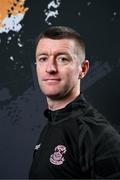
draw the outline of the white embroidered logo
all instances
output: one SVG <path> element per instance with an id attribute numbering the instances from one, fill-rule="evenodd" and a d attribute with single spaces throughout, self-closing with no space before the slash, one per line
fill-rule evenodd
<path id="1" fill-rule="evenodd" d="M 57 145 L 59 146 L 55 147 L 54 152 L 50 157 L 50 162 L 55 165 L 59 165 L 63 164 L 64 160 L 65 160 L 63 156 L 64 155 L 66 151 L 66 147 L 62 145 Z"/>
<path id="2" fill-rule="evenodd" d="M 39 144 L 35 146 L 35 150 L 38 150 L 40 148 L 41 144 Z"/>

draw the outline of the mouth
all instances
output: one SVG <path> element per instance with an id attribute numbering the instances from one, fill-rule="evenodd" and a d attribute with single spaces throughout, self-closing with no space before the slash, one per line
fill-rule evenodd
<path id="1" fill-rule="evenodd" d="M 60 81 L 60 79 L 44 79 L 45 82 L 50 83 L 56 83 Z"/>
<path id="2" fill-rule="evenodd" d="M 51 80 L 49 77 L 48 79 L 44 79 L 44 81 L 60 81 L 60 79 L 51 78 Z"/>

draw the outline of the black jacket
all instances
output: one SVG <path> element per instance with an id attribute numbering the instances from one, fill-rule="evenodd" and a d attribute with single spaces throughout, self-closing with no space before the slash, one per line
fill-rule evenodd
<path id="1" fill-rule="evenodd" d="M 111 126 L 107 120 L 92 107 L 88 104 L 82 94 L 63 109 L 54 111 L 46 110 L 45 115 L 48 119 L 47 127 L 45 127 L 35 148 L 33 162 L 30 171 L 29 178 L 50 179 L 68 179 L 95 179 L 106 178 L 110 179 L 120 178 L 120 137 L 116 130 Z"/>

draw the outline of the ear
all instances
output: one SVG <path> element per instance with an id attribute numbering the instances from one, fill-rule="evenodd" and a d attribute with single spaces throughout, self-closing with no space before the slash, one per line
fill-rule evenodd
<path id="1" fill-rule="evenodd" d="M 81 70 L 82 70 L 79 75 L 80 80 L 81 79 L 84 78 L 84 77 L 87 73 L 89 69 L 89 60 L 87 60 L 85 59 L 81 64 Z"/>

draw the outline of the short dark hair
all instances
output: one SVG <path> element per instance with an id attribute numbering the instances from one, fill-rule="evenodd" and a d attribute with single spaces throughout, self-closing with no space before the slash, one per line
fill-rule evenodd
<path id="1" fill-rule="evenodd" d="M 40 40 L 40 39 L 44 38 L 57 39 L 55 40 L 60 39 L 72 39 L 76 41 L 80 46 L 84 53 L 85 53 L 85 43 L 83 37 L 75 30 L 69 27 L 65 26 L 51 26 L 48 28 L 39 35 L 36 40 L 36 49 L 38 44 Z"/>

